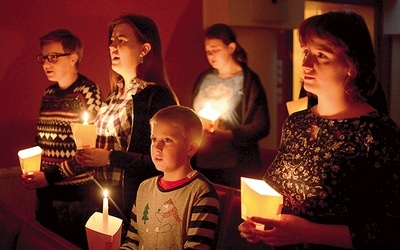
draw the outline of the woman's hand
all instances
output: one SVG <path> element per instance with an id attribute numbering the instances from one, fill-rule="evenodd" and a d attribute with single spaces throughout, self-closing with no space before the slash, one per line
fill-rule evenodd
<path id="1" fill-rule="evenodd" d="M 280 246 L 304 243 L 307 242 L 307 235 L 313 227 L 312 228 L 313 223 L 294 215 L 282 214 L 280 220 L 269 219 L 258 217 L 252 217 L 251 220 L 243 222 L 238 228 L 241 236 L 247 240 L 248 242 L 255 243 L 262 241 L 269 246 Z M 255 223 L 263 224 L 266 228 L 263 230 L 259 230 L 255 228 Z"/>
<path id="2" fill-rule="evenodd" d="M 238 227 L 241 236 L 251 243 L 256 243 L 260 241 L 264 242 L 267 246 L 277 246 L 292 245 L 304 243 L 320 244 L 345 248 L 352 249 L 352 244 L 348 225 L 318 224 L 294 215 L 282 214 L 280 220 L 269 219 L 258 217 L 252 217 L 251 220 L 244 222 Z M 266 228 L 263 230 L 259 230 L 255 228 L 255 223 L 263 224 Z"/>
<path id="3" fill-rule="evenodd" d="M 100 167 L 105 166 L 109 164 L 109 151 L 105 149 L 96 148 L 92 148 L 90 149 L 86 149 L 78 150 L 75 156 L 75 158 L 79 165 L 84 166 L 96 167 Z"/>
<path id="4" fill-rule="evenodd" d="M 252 229 L 255 229 L 255 224 L 250 220 L 246 221 L 245 221 L 238 226 L 238 229 L 242 238 L 246 239 L 248 242 L 252 243 L 256 243 L 260 242 L 260 240 L 252 231 Z"/>
<path id="5" fill-rule="evenodd" d="M 28 189 L 31 190 L 48 186 L 49 185 L 46 179 L 44 172 L 38 171 L 34 171 L 36 172 L 31 172 L 28 174 L 22 174 L 21 177 L 21 181 L 23 186 Z"/>

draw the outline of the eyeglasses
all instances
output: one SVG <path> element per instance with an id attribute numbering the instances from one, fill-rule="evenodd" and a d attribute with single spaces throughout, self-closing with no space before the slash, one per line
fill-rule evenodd
<path id="1" fill-rule="evenodd" d="M 45 55 L 47 56 L 43 55 L 40 55 L 36 56 L 36 58 L 38 62 L 43 64 L 47 58 L 48 62 L 53 63 L 57 63 L 58 59 L 58 57 L 66 56 L 70 55 L 70 53 L 66 53 L 64 54 L 55 54 Z"/>

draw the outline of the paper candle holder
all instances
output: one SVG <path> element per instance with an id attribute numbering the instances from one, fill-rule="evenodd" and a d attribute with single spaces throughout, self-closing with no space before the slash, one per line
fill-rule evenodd
<path id="1" fill-rule="evenodd" d="M 219 119 L 218 119 L 214 121 L 208 119 L 201 116 L 199 116 L 201 121 L 203 125 L 203 129 L 207 129 L 210 132 L 214 132 L 218 127 Z"/>
<path id="2" fill-rule="evenodd" d="M 219 118 L 221 114 L 220 112 L 212 108 L 210 103 L 208 101 L 205 105 L 205 107 L 198 112 L 198 114 L 203 124 L 203 129 L 206 129 L 210 131 L 208 132 L 214 132 L 218 127 Z"/>
<path id="3" fill-rule="evenodd" d="M 87 236 L 88 244 L 90 250 L 115 250 L 120 249 L 121 242 L 122 228 L 122 220 L 116 217 L 108 215 L 107 221 L 104 221 L 103 213 L 95 212 L 88 220 L 85 227 Z"/>
<path id="4" fill-rule="evenodd" d="M 38 146 L 34 146 L 36 147 L 33 147 L 21 150 L 18 153 L 19 160 L 21 169 L 23 174 L 36 171 L 40 171 L 42 149 Z"/>
<path id="5" fill-rule="evenodd" d="M 245 220 L 253 216 L 254 216 L 272 219 L 280 219 L 280 216 L 283 203 L 283 196 L 281 195 L 265 182 L 266 181 L 256 179 L 241 177 L 241 217 Z"/>
<path id="6" fill-rule="evenodd" d="M 77 149 L 91 148 L 95 148 L 96 138 L 96 126 L 92 124 L 71 123 L 70 124 L 71 128 L 75 142 Z"/>

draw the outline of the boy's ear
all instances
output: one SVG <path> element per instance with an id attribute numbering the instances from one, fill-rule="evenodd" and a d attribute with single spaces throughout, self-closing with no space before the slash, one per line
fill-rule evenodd
<path id="1" fill-rule="evenodd" d="M 188 149 L 187 155 L 190 157 L 194 156 L 197 152 L 199 148 L 199 142 L 195 140 L 194 140 L 190 142 Z"/>

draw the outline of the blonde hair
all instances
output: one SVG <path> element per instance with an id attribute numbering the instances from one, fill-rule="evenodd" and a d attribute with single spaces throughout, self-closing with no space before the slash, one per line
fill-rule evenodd
<path id="1" fill-rule="evenodd" d="M 150 120 L 150 125 L 152 126 L 158 121 L 164 121 L 169 123 L 173 126 L 176 126 L 182 128 L 182 132 L 185 139 L 191 141 L 196 140 L 199 144 L 201 143 L 203 128 L 202 123 L 200 119 L 196 113 L 191 109 L 187 107 L 177 105 L 173 105 L 159 110 Z"/>

